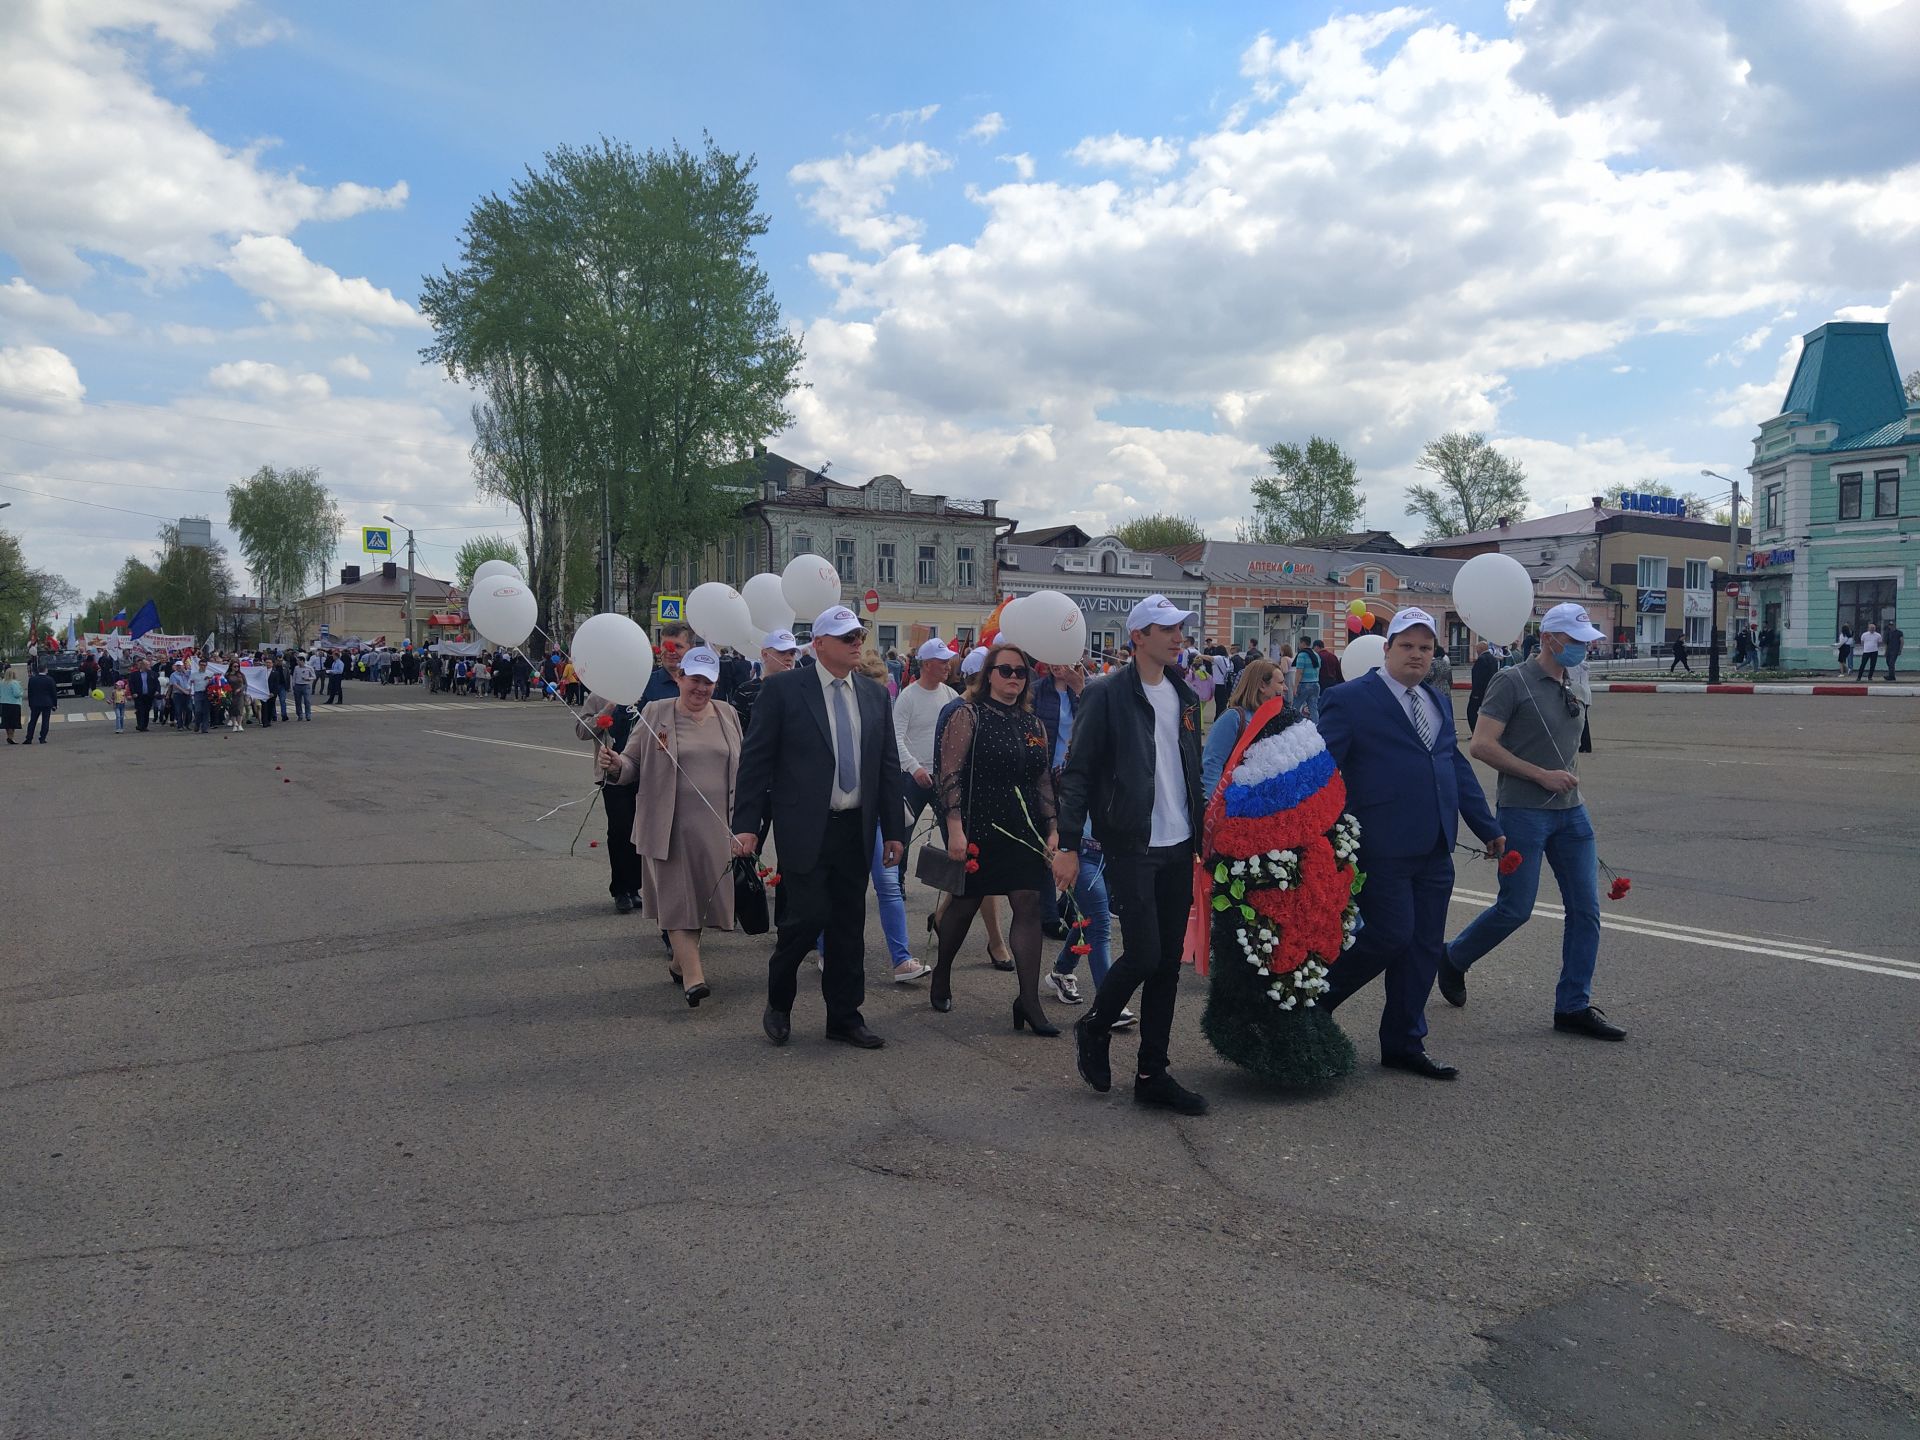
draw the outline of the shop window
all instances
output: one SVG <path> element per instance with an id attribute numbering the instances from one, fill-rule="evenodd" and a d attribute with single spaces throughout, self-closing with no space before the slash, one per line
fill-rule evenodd
<path id="1" fill-rule="evenodd" d="M 1690 647 L 1703 650 L 1710 647 L 1711 625 L 1709 618 L 1704 616 L 1688 616 L 1685 621 L 1685 630 L 1687 642 Z"/>
<path id="2" fill-rule="evenodd" d="M 1883 628 L 1893 621 L 1897 594 L 1897 584 L 1893 577 L 1838 582 L 1838 611 L 1836 619 L 1836 634 L 1840 626 L 1848 626 L 1857 638 L 1868 623 L 1878 623 Z"/>
<path id="3" fill-rule="evenodd" d="M 1262 638 L 1262 612 L 1258 610 L 1234 610 L 1232 614 L 1232 648 L 1236 651 L 1244 650 L 1248 641 L 1259 642 Z"/>

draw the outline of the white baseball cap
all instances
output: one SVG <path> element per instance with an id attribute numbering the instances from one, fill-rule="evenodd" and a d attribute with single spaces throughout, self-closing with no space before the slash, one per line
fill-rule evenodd
<path id="1" fill-rule="evenodd" d="M 954 656 L 954 652 L 945 640 L 936 637 L 928 640 L 921 645 L 916 652 L 916 658 L 922 661 L 935 660 L 951 660 Z"/>
<path id="2" fill-rule="evenodd" d="M 1129 613 L 1128 622 L 1128 632 L 1143 630 L 1151 626 L 1183 626 L 1193 620 L 1197 612 L 1181 610 L 1163 595 L 1155 594 L 1144 599 L 1135 605 Z"/>
<path id="3" fill-rule="evenodd" d="M 768 632 L 760 648 L 782 652 L 797 651 L 800 647 L 798 640 L 790 630 L 782 629 Z"/>
<path id="4" fill-rule="evenodd" d="M 812 623 L 812 636 L 837 637 L 864 630 L 864 626 L 857 615 L 846 606 L 836 605 L 822 612 Z"/>
<path id="5" fill-rule="evenodd" d="M 680 660 L 679 667 L 684 674 L 701 677 L 717 683 L 719 676 L 719 657 L 712 648 L 703 644 L 688 651 Z"/>
<path id="6" fill-rule="evenodd" d="M 1399 611 L 1394 615 L 1387 628 L 1387 637 L 1389 641 L 1403 631 L 1418 626 L 1425 626 L 1438 639 L 1438 627 L 1433 618 L 1428 612 L 1417 607 L 1409 607 Z"/>
<path id="7" fill-rule="evenodd" d="M 1566 635 L 1578 642 L 1591 642 L 1603 639 L 1603 632 L 1593 625 L 1585 607 L 1575 603 L 1563 603 L 1550 608 L 1540 623 L 1540 629 Z"/>
<path id="8" fill-rule="evenodd" d="M 961 669 L 963 675 L 975 675 L 984 667 L 989 653 L 986 647 L 977 647 L 968 653 L 962 663 Z"/>

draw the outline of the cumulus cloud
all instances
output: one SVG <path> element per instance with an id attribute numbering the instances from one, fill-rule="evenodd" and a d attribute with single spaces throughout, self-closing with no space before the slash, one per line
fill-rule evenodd
<path id="1" fill-rule="evenodd" d="M 1152 176 L 1150 187 L 1096 175 L 1074 184 L 1021 180 L 970 193 L 982 219 L 971 238 L 923 250 L 911 225 L 869 230 L 862 257 L 815 256 L 815 271 L 835 292 L 831 313 L 808 326 L 810 389 L 797 404 L 796 449 L 835 456 L 851 474 L 889 469 L 941 489 L 1020 495 L 1023 514 L 1116 513 L 1123 499 L 1179 509 L 1224 527 L 1245 510 L 1245 481 L 1273 439 L 1333 434 L 1361 461 L 1373 523 L 1406 527 L 1402 495 L 1422 443 L 1449 428 L 1485 429 L 1504 445 L 1536 443 L 1502 431 L 1501 414 L 1518 376 L 1608 354 L 1628 339 L 1744 321 L 1746 332 L 1786 308 L 1889 295 L 1907 279 L 1920 222 L 1920 171 L 1809 183 L 1756 172 L 1732 160 L 1695 165 L 1648 161 L 1646 118 L 1632 105 L 1568 107 L 1521 80 L 1525 41 L 1474 36 L 1408 9 L 1336 18 L 1295 40 L 1256 39 L 1241 58 L 1255 95 L 1182 147 L 1111 136 L 1086 142 L 1086 157 Z M 1687 463 L 1596 439 L 1538 457 L 1575 478 L 1554 490 L 1585 491 L 1606 467 Z M 840 231 L 884 212 L 881 184 L 828 186 L 815 195 L 839 198 Z M 1728 393 L 1710 402 L 1721 414 L 1753 407 Z M 1134 424 L 1141 414 L 1192 418 Z M 892 154 L 883 181 L 906 170 Z"/>
<path id="2" fill-rule="evenodd" d="M 922 179 L 950 168 L 952 162 L 949 156 L 917 140 L 885 147 L 875 146 L 860 154 L 844 153 L 840 156 L 797 164 L 789 172 L 790 183 L 811 189 L 800 198 L 809 212 L 863 249 L 881 251 L 917 236 L 924 227 L 915 218 L 888 213 L 885 207 L 903 176 Z"/>
<path id="3" fill-rule="evenodd" d="M 86 390 L 71 359 L 60 350 L 47 346 L 27 345 L 0 348 L 0 403 L 28 410 L 73 413 L 79 410 Z"/>
<path id="4" fill-rule="evenodd" d="M 132 327 L 132 317 L 124 313 L 102 315 L 89 311 L 69 296 L 41 291 L 16 275 L 0 288 L 0 315 L 27 329 L 55 330 L 95 336 L 109 336 L 125 333 Z"/>
<path id="5" fill-rule="evenodd" d="M 338 357 L 329 363 L 329 368 L 336 374 L 346 378 L 362 381 L 371 380 L 372 373 L 370 368 L 354 354 L 350 353 Z"/>
<path id="6" fill-rule="evenodd" d="M 926 124 L 942 109 L 938 103 L 926 105 L 894 112 L 881 118 L 880 122 L 883 128 L 911 128 Z"/>
<path id="7" fill-rule="evenodd" d="M 196 125 L 186 109 L 160 96 L 140 70 L 141 39 L 197 54 L 213 48 L 218 26 L 240 9 L 239 0 L 74 5 L 55 0 L 23 0 L 0 7 L 0 191 L 0 244 L 36 283 L 70 284 L 89 273 L 88 253 L 112 256 L 153 277 L 169 278 L 218 261 L 233 236 L 248 232 L 283 234 L 312 219 L 340 219 L 369 209 L 398 207 L 407 199 L 404 182 L 384 189 L 358 184 L 319 186 L 264 164 L 262 141 L 237 148 L 220 142 Z"/>
<path id="8" fill-rule="evenodd" d="M 243 360 L 214 366 L 208 373 L 208 384 L 219 390 L 249 394 L 272 399 L 290 398 L 302 400 L 321 400 L 330 396 L 330 386 L 323 376 L 309 372 L 297 373 L 272 362 Z"/>
<path id="9" fill-rule="evenodd" d="M 1012 166 L 1018 179 L 1023 182 L 1032 180 L 1036 172 L 1036 166 L 1031 154 L 1023 152 L 1015 154 L 997 156 L 997 160 Z"/>
<path id="10" fill-rule="evenodd" d="M 1006 124 L 1004 117 L 997 111 L 987 113 L 979 117 L 965 133 L 967 138 L 983 142 L 991 141 L 1004 131 Z"/>
<path id="11" fill-rule="evenodd" d="M 1072 159 L 1085 166 L 1107 169 L 1124 169 L 1150 175 L 1161 175 L 1171 170 L 1179 163 L 1181 151 L 1178 143 L 1156 136 L 1149 140 L 1116 133 L 1100 137 L 1088 137 L 1081 140 L 1070 153 Z"/>
<path id="12" fill-rule="evenodd" d="M 307 257 L 297 245 L 282 236 L 249 235 L 235 242 L 222 269 L 243 289 L 292 314 L 351 321 L 381 327 L 424 328 L 428 322 L 405 301 L 363 278 L 346 278 Z"/>

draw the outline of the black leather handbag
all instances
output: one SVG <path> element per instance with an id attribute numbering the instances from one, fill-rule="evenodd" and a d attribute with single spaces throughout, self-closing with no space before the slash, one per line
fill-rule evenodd
<path id="1" fill-rule="evenodd" d="M 915 875 L 922 883 L 950 894 L 957 895 L 963 894 L 966 886 L 966 860 L 954 858 L 947 854 L 944 838 L 936 838 L 925 843 L 916 860 Z M 972 811 L 973 771 L 973 748 L 978 736 L 979 716 L 973 715 L 974 731 L 969 743 L 968 763 L 968 813 Z M 934 834 L 938 837 L 943 834 L 944 824 L 936 824 Z"/>

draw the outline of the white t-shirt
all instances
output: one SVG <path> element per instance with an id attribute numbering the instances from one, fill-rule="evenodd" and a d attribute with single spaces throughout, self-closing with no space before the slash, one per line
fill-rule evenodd
<path id="1" fill-rule="evenodd" d="M 1861 635 L 1858 640 L 1858 646 L 1863 654 L 1877 654 L 1881 648 L 1881 636 L 1877 631 L 1869 630 Z"/>
<path id="2" fill-rule="evenodd" d="M 1155 793 L 1149 845 L 1154 847 L 1178 844 L 1192 837 L 1192 825 L 1179 743 L 1181 717 L 1178 694 L 1172 682 L 1163 679 L 1158 685 L 1142 682 L 1142 687 L 1154 710 L 1155 768 Z"/>

